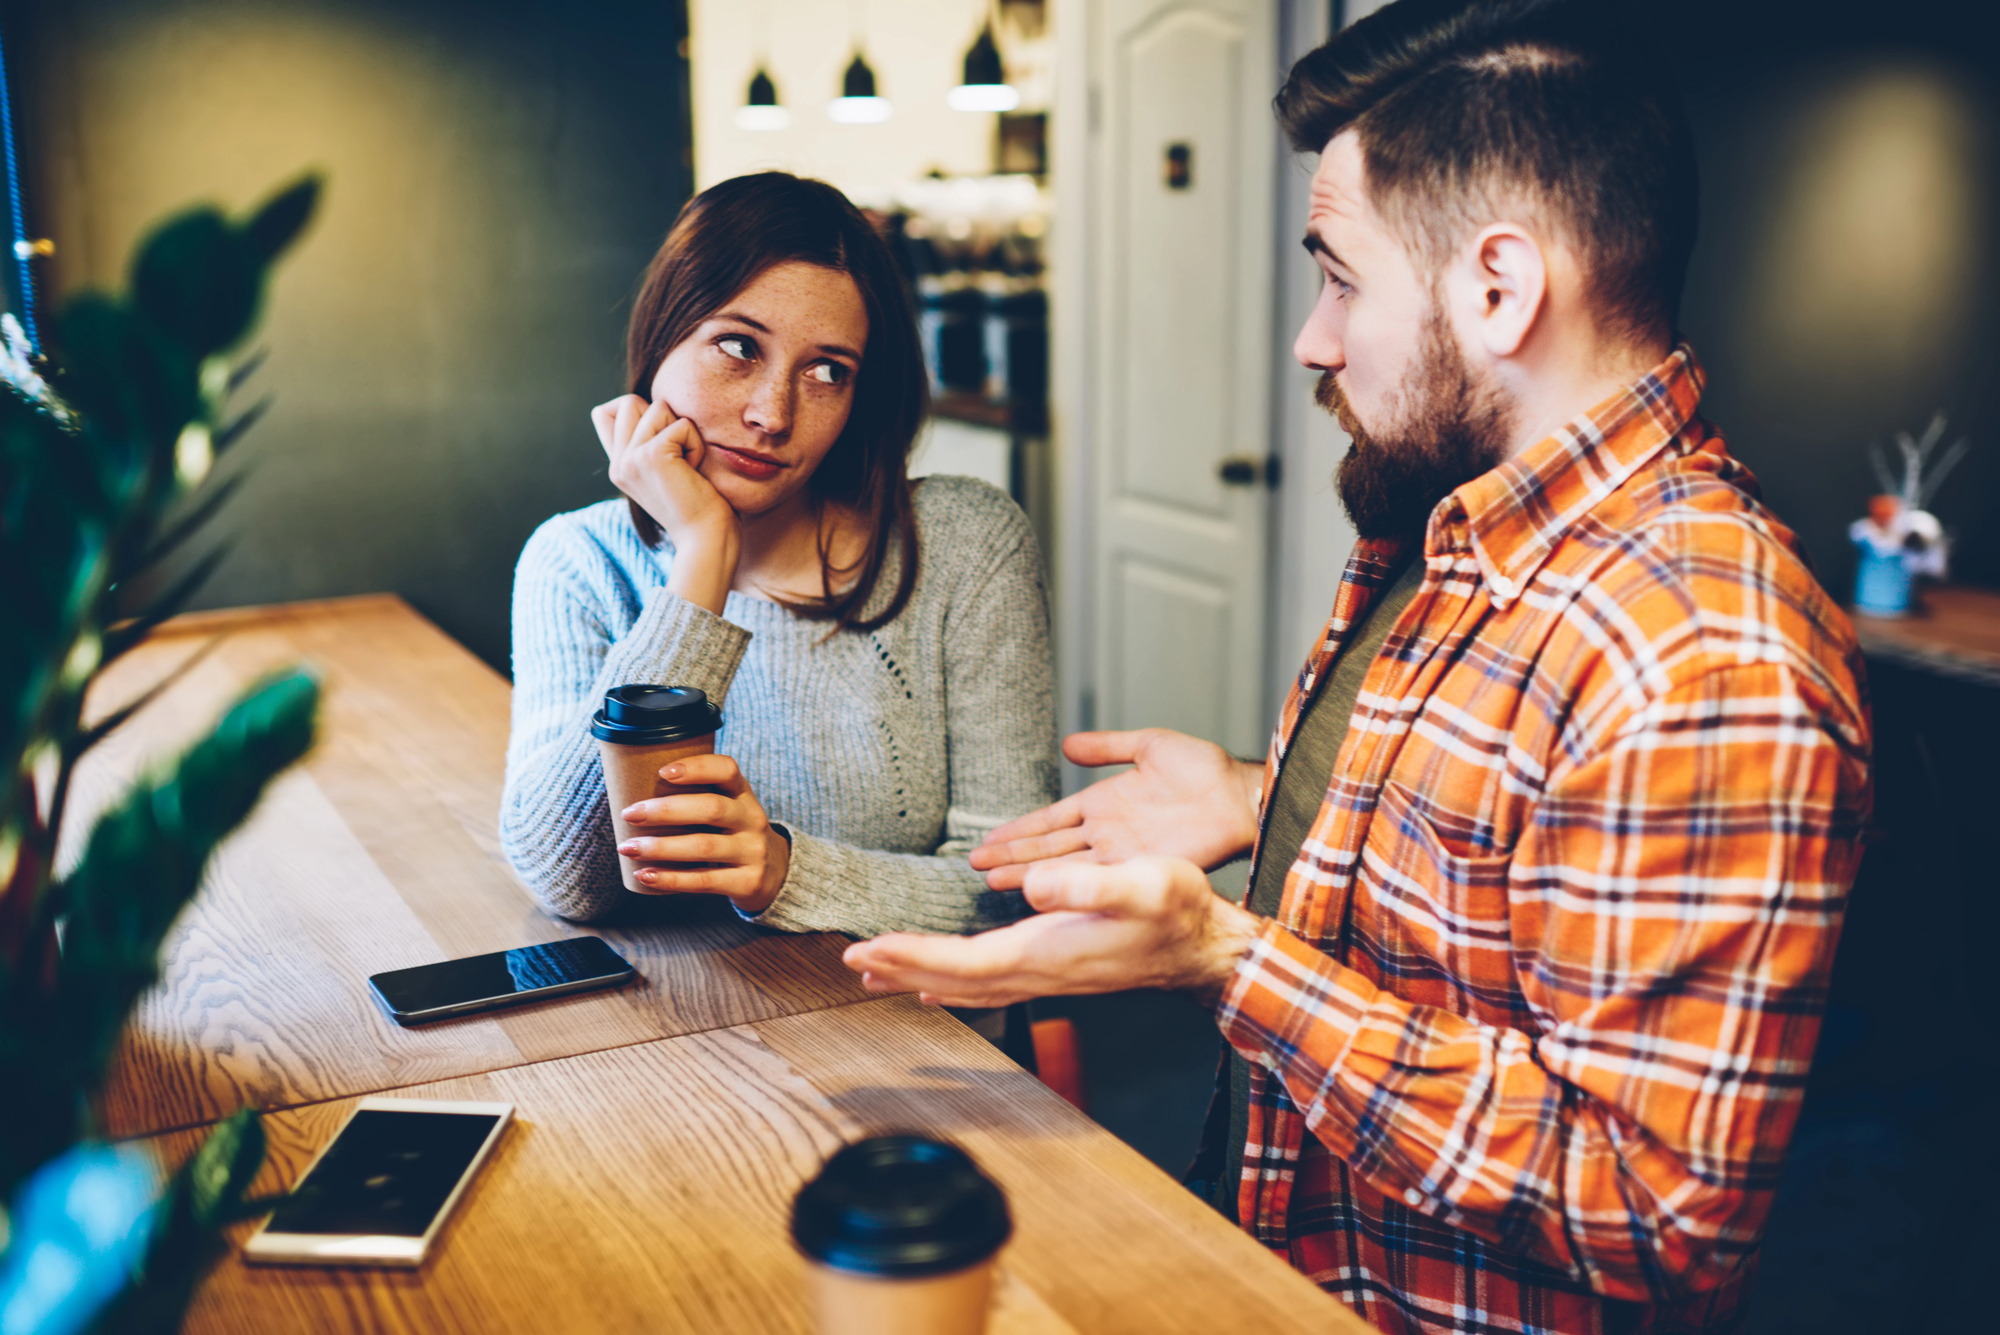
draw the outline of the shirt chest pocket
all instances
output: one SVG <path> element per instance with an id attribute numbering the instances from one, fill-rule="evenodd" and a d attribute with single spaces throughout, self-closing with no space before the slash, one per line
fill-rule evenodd
<path id="1" fill-rule="evenodd" d="M 1392 780 L 1385 783 L 1361 851 L 1355 910 L 1357 935 L 1397 980 L 1396 991 L 1408 1000 L 1440 1005 L 1459 1013 L 1496 1017 L 1513 1012 L 1521 1003 L 1515 979 L 1509 882 L 1513 852 L 1488 848 L 1474 823 L 1457 818 L 1437 801 Z"/>

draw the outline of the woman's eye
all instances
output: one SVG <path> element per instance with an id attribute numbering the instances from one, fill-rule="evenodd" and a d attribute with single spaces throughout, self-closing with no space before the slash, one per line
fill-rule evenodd
<path id="1" fill-rule="evenodd" d="M 716 346 L 729 356 L 739 360 L 750 360 L 754 355 L 754 348 L 750 340 L 741 336 L 727 336 L 717 340 Z"/>
<path id="2" fill-rule="evenodd" d="M 834 363 L 820 362 L 809 368 L 808 374 L 811 378 L 823 384 L 836 385 L 844 383 L 848 375 L 848 369 L 844 366 Z"/>

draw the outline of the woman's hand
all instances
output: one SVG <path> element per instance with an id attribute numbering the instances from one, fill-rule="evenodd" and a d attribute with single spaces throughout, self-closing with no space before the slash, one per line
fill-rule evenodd
<path id="1" fill-rule="evenodd" d="M 708 893 L 725 895 L 746 912 L 761 912 L 774 901 L 788 874 L 790 845 L 784 835 L 771 827 L 768 817 L 731 757 L 699 754 L 665 766 L 660 773 L 669 784 L 709 790 L 641 801 L 624 810 L 620 818 L 634 827 L 707 826 L 704 832 L 676 832 L 630 838 L 617 846 L 620 855 L 640 860 L 709 865 L 682 869 L 643 868 L 634 875 L 638 883 L 651 893 Z"/>
<path id="2" fill-rule="evenodd" d="M 691 419 L 676 417 L 664 400 L 650 404 L 630 393 L 592 409 L 592 421 L 609 459 L 609 477 L 622 493 L 640 505 L 659 525 L 673 543 L 676 554 L 668 588 L 678 595 L 720 616 L 735 572 L 741 545 L 740 523 L 732 507 L 699 472 L 706 445 Z"/>

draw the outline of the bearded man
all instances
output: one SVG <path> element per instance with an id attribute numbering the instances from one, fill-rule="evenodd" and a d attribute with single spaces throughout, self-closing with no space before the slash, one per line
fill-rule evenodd
<path id="1" fill-rule="evenodd" d="M 996 888 L 1021 887 L 1040 915 L 972 939 L 884 936 L 847 952 L 870 986 L 964 1006 L 1132 987 L 1182 988 L 1212 1004 L 1230 1053 L 1206 1144 L 1217 1207 L 1385 1331 L 1714 1331 L 1737 1325 L 1809 1066 L 1868 799 L 1868 726 L 1853 632 L 1697 406 L 1703 372 L 1672 328 L 1696 218 L 1689 134 L 1671 92 L 1598 0 L 1400 0 L 1301 60 L 1276 102 L 1295 149 L 1320 151 L 1305 238 L 1326 286 L 1294 349 L 1353 438 L 1338 486 L 1360 535 L 1321 645 L 1296 680 L 1262 769 L 1176 733 L 1080 734 L 1065 745 L 1076 762 L 1137 767 L 999 831 L 972 857 Z M 1214 897 L 1202 873 L 1252 849 L 1247 906 Z"/>

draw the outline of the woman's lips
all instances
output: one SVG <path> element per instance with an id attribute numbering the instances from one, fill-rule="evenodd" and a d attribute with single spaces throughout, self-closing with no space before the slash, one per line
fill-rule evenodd
<path id="1" fill-rule="evenodd" d="M 723 464 L 745 477 L 754 480 L 766 480 L 776 475 L 784 467 L 782 463 L 759 456 L 749 454 L 711 443 L 709 447 Z"/>

